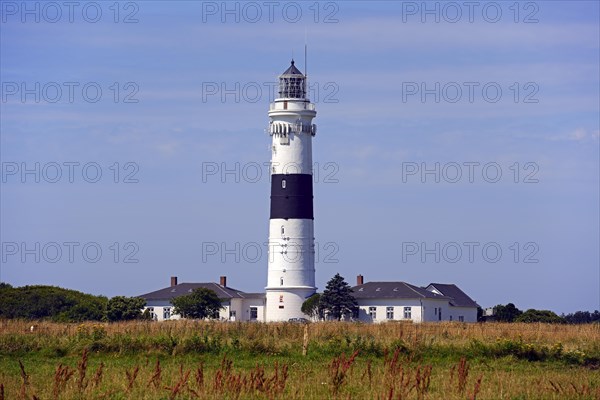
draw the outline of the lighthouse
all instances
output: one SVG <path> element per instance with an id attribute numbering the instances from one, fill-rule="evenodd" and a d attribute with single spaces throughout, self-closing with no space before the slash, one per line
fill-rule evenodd
<path id="1" fill-rule="evenodd" d="M 307 317 L 301 311 L 302 303 L 316 291 L 315 282 L 315 260 L 312 163 L 312 139 L 316 133 L 316 125 L 311 123 L 316 114 L 315 106 L 307 97 L 307 78 L 295 65 L 293 59 L 289 68 L 279 76 L 278 96 L 270 105 L 268 114 L 269 118 L 269 126 L 267 130 L 272 139 L 270 168 L 271 176 L 271 191 L 268 256 L 268 271 L 266 291 L 266 321 L 287 321 L 291 318 Z"/>

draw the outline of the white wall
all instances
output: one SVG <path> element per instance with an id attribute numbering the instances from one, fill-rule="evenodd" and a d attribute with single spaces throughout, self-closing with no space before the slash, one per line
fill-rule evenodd
<path id="1" fill-rule="evenodd" d="M 303 219 L 270 219 L 269 226 L 268 267 L 267 289 L 278 289 L 285 291 L 285 287 L 299 287 L 312 288 L 314 294 L 315 284 L 315 253 L 313 220 Z"/>
<path id="2" fill-rule="evenodd" d="M 312 134 L 304 132 L 291 132 L 300 118 L 304 125 L 312 125 L 312 120 L 316 115 L 316 111 L 306 109 L 307 104 L 301 100 L 289 100 L 285 102 L 288 108 L 284 110 L 284 101 L 278 101 L 271 103 L 269 113 L 270 121 L 270 127 L 269 132 L 272 136 L 272 146 L 271 169 L 271 174 L 312 174 Z M 281 133 L 275 133 L 283 128 L 289 140 L 286 144 L 282 144 Z"/>
<path id="3" fill-rule="evenodd" d="M 304 301 L 314 293 L 314 289 L 296 288 L 285 287 L 280 290 L 274 290 L 266 289 L 266 321 L 287 321 L 291 318 L 309 318 L 301 311 L 301 307 Z"/>
<path id="4" fill-rule="evenodd" d="M 473 307 L 450 307 L 449 313 L 452 317 L 452 321 L 460 321 L 460 317 L 463 317 L 464 322 L 477 322 L 477 308 Z"/>
<path id="5" fill-rule="evenodd" d="M 422 300 L 424 307 L 424 321 L 428 322 L 449 321 L 450 310 L 451 306 L 449 304 L 447 300 L 427 299 Z"/>
<path id="6" fill-rule="evenodd" d="M 242 309 L 243 317 L 242 321 L 250 321 L 250 307 L 257 307 L 257 317 L 256 321 L 265 322 L 265 306 L 266 300 L 263 296 L 263 298 L 246 298 L 242 299 Z"/>
<path id="7" fill-rule="evenodd" d="M 477 309 L 473 307 L 454 307 L 449 304 L 447 300 L 427 299 L 393 299 L 359 299 L 359 320 L 367 322 L 376 322 L 376 323 L 388 321 L 387 316 L 387 307 L 394 307 L 394 316 L 393 320 L 406 320 L 404 317 L 404 307 L 411 307 L 411 321 L 416 322 L 459 321 L 462 315 L 464 322 L 477 322 Z M 372 320 L 369 314 L 369 307 L 376 307 L 376 320 Z"/>
<path id="8" fill-rule="evenodd" d="M 422 322 L 422 309 L 420 301 L 417 299 L 358 299 L 357 301 L 359 305 L 359 320 L 367 322 L 376 322 L 376 323 L 388 321 L 387 317 L 387 307 L 394 307 L 394 316 L 393 320 L 409 320 L 404 318 L 404 307 L 411 307 L 411 316 L 410 320 L 414 322 Z M 369 315 L 369 307 L 376 307 L 376 319 L 373 321 Z"/>
<path id="9" fill-rule="evenodd" d="M 234 298 L 229 301 L 224 301 L 222 304 L 224 308 L 220 310 L 219 317 L 221 320 L 250 321 L 250 307 L 257 307 L 257 321 L 265 321 L 265 298 Z M 174 320 L 181 319 L 181 315 L 173 313 L 173 305 L 167 301 L 149 301 L 141 311 L 145 311 L 149 307 L 154 315 L 156 321 L 164 321 L 165 309 L 169 309 L 170 313 L 169 320 Z M 235 311 L 236 316 L 235 319 L 230 318 L 230 311 Z"/>
<path id="10" fill-rule="evenodd" d="M 142 312 L 149 308 L 154 320 L 160 321 L 164 321 L 164 312 L 167 308 L 170 312 L 170 319 L 178 319 L 181 317 L 178 315 L 172 315 L 173 305 L 168 301 L 149 301 L 146 305 L 142 310 Z"/>

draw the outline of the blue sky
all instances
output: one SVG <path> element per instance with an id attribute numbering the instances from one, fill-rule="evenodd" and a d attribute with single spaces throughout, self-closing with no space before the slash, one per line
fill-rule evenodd
<path id="1" fill-rule="evenodd" d="M 292 53 L 302 70 L 305 36 L 308 43 L 308 71 L 317 112 L 318 133 L 314 141 L 315 230 L 318 246 L 317 283 L 320 288 L 338 271 L 352 284 L 360 272 L 368 280 L 400 280 L 423 286 L 431 282 L 456 283 L 484 307 L 513 301 L 519 308 L 551 309 L 559 313 L 600 308 L 599 209 L 599 4 L 594 1 L 491 2 L 475 2 L 472 12 L 460 2 L 273 2 L 272 11 L 262 2 L 235 3 L 182 1 L 78 2 L 71 17 L 67 6 L 2 1 L 0 10 L 1 134 L 1 279 L 14 285 L 51 284 L 103 295 L 137 295 L 166 286 L 172 274 L 187 282 L 214 281 L 227 274 L 230 286 L 248 291 L 263 291 L 266 280 L 269 199 L 267 114 L 271 84 L 288 66 Z M 24 168 L 34 170 L 39 164 L 39 183 L 34 173 L 22 175 Z"/>

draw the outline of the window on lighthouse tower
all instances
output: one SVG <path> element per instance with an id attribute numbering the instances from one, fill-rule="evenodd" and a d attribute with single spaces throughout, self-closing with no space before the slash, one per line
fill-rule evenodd
<path id="1" fill-rule="evenodd" d="M 287 188 L 286 187 L 286 180 L 284 179 L 281 184 L 283 189 Z"/>

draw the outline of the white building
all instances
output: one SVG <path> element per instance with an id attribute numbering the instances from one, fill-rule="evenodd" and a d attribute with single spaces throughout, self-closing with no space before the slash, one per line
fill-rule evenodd
<path id="1" fill-rule="evenodd" d="M 444 284 L 432 283 L 425 288 L 412 285 L 405 282 L 371 282 L 363 283 L 363 278 L 360 274 L 357 278 L 357 285 L 352 288 L 359 306 L 358 319 L 367 322 L 379 322 L 404 320 L 416 322 L 452 321 L 469 322 L 477 322 L 477 312 L 478 304 L 454 284 Z"/>
<path id="2" fill-rule="evenodd" d="M 295 67 L 293 59 L 290 66 L 279 78 L 279 97 L 270 104 L 268 132 L 272 139 L 270 168 L 271 174 L 271 196 L 269 229 L 268 266 L 266 293 L 266 321 L 287 321 L 291 318 L 307 317 L 301 312 L 301 306 L 306 299 L 315 293 L 315 266 L 312 160 L 312 139 L 316 133 L 316 126 L 311 122 L 316 115 L 315 107 L 307 97 L 306 76 Z"/>
<path id="3" fill-rule="evenodd" d="M 177 283 L 177 277 L 171 277 L 171 286 L 139 296 L 147 301 L 144 310 L 148 309 L 154 319 L 158 321 L 180 319 L 180 315 L 174 314 L 171 300 L 176 297 L 190 294 L 194 289 L 201 288 L 205 288 L 214 291 L 222 302 L 223 308 L 220 312 L 220 319 L 231 321 L 265 321 L 265 293 L 246 293 L 227 286 L 226 277 L 221 275 L 219 284 L 210 282 L 208 283 Z"/>
<path id="4" fill-rule="evenodd" d="M 403 282 L 363 282 L 363 278 L 361 274 L 357 278 L 357 285 L 352 288 L 359 307 L 357 320 L 377 323 L 389 321 L 434 322 L 441 321 L 476 322 L 478 304 L 454 284 L 446 284 L 432 283 L 426 287 L 420 287 Z M 226 321 L 269 321 L 267 314 L 267 299 L 264 293 L 248 293 L 228 287 L 226 277 L 221 276 L 220 283 L 177 283 L 177 277 L 171 277 L 171 286 L 139 296 L 147 300 L 144 309 L 149 309 L 154 319 L 158 321 L 179 319 L 180 315 L 174 314 L 171 300 L 176 297 L 189 294 L 196 288 L 205 288 L 214 291 L 221 300 L 224 308 L 220 312 L 220 319 Z M 302 314 L 301 317 L 308 317 Z"/>

